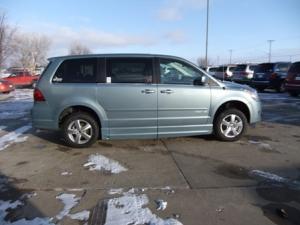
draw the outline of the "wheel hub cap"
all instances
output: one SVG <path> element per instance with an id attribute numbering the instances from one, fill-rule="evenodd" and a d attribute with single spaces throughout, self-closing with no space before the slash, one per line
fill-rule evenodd
<path id="1" fill-rule="evenodd" d="M 92 137 L 92 127 L 89 122 L 85 121 L 87 120 L 77 119 L 79 120 L 75 120 L 70 123 L 67 130 L 69 139 L 73 142 L 77 144 L 84 144 L 88 142 Z"/>

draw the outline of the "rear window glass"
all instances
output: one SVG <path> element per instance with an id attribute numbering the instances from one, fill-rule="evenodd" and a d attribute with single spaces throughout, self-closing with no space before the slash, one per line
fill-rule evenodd
<path id="1" fill-rule="evenodd" d="M 232 72 L 234 71 L 236 67 L 235 66 L 233 67 L 229 67 L 229 71 Z"/>
<path id="2" fill-rule="evenodd" d="M 112 59 L 108 60 L 108 67 L 107 82 L 110 83 L 152 83 L 153 74 L 152 63 L 152 59 L 129 59 L 125 58 L 123 59 Z"/>
<path id="3" fill-rule="evenodd" d="M 243 64 L 239 65 L 236 66 L 238 67 L 235 67 L 234 71 L 245 71 L 247 67 L 247 65 Z"/>
<path id="4" fill-rule="evenodd" d="M 293 63 L 291 67 L 290 68 L 289 72 L 292 72 L 295 73 L 293 72 L 300 73 L 300 62 L 296 62 L 298 63 Z"/>
<path id="5" fill-rule="evenodd" d="M 95 83 L 96 81 L 96 77 L 97 59 L 95 58 L 88 58 L 86 59 L 74 59 L 66 60 L 60 65 L 55 74 L 52 80 L 52 82 L 57 83 Z"/>
<path id="6" fill-rule="evenodd" d="M 257 67 L 257 65 L 250 65 L 249 68 L 249 70 L 254 71 Z"/>
<path id="7" fill-rule="evenodd" d="M 212 67 L 214 68 L 210 68 L 209 71 L 210 72 L 215 72 L 219 69 L 216 67 Z"/>
<path id="8" fill-rule="evenodd" d="M 226 66 L 224 67 L 218 67 L 216 71 L 217 72 L 226 72 L 227 68 Z"/>
<path id="9" fill-rule="evenodd" d="M 283 72 L 287 72 L 289 68 L 290 64 L 288 63 L 280 63 L 279 65 L 278 63 L 275 70 L 278 71 Z"/>
<path id="10" fill-rule="evenodd" d="M 272 63 L 266 63 L 264 64 L 259 64 L 256 69 L 256 72 L 273 72 L 274 64 Z"/>

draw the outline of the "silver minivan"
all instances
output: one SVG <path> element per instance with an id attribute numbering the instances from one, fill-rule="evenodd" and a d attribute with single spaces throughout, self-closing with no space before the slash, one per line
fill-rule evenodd
<path id="1" fill-rule="evenodd" d="M 234 141 L 239 139 L 246 130 L 248 125 L 261 121 L 261 104 L 256 91 L 248 86 L 244 86 L 229 82 L 220 82 L 193 64 L 181 58 L 172 56 L 143 54 L 106 54 L 104 55 L 92 55 L 70 56 L 50 58 L 49 63 L 40 78 L 34 91 L 34 104 L 32 112 L 34 127 L 42 129 L 61 130 L 67 144 L 73 147 L 86 147 L 92 144 L 99 138 L 106 140 L 113 139 L 144 138 L 155 138 L 211 134 L 214 133 L 221 141 Z"/>

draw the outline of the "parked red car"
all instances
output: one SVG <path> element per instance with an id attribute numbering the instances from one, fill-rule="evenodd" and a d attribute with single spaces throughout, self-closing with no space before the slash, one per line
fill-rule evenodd
<path id="1" fill-rule="evenodd" d="M 39 78 L 39 76 L 35 76 L 31 74 L 29 72 L 23 71 L 25 72 L 17 72 L 13 74 L 8 77 L 2 79 L 8 81 L 17 87 L 31 86 L 33 87 Z"/>
<path id="2" fill-rule="evenodd" d="M 300 93 L 300 61 L 298 62 L 293 63 L 288 72 L 287 79 L 286 77 L 285 84 L 285 90 L 292 96 L 298 96 Z"/>
<path id="3" fill-rule="evenodd" d="M 13 84 L 8 81 L 1 79 L 0 80 L 0 93 L 5 94 L 7 94 L 14 90 L 14 88 L 15 88 Z"/>

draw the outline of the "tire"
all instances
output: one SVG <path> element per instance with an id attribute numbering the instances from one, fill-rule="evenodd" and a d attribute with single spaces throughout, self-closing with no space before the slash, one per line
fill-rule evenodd
<path id="1" fill-rule="evenodd" d="M 67 145 L 71 147 L 78 148 L 83 148 L 88 147 L 95 143 L 97 140 L 99 136 L 99 125 L 95 118 L 89 114 L 84 112 L 77 112 L 69 115 L 64 119 L 62 126 L 62 131 L 64 139 Z M 87 128 L 84 131 L 83 128 Z"/>
<path id="2" fill-rule="evenodd" d="M 245 115 L 240 110 L 233 108 L 224 111 L 219 114 L 216 119 L 214 123 L 214 132 L 217 138 L 222 141 L 236 141 L 240 139 L 242 135 L 246 132 L 248 124 Z M 231 121 L 234 119 L 234 122 Z M 225 133 L 228 131 L 228 134 Z"/>
<path id="3" fill-rule="evenodd" d="M 295 92 L 291 92 L 293 91 L 289 92 L 289 95 L 293 97 L 297 97 L 299 93 Z"/>

